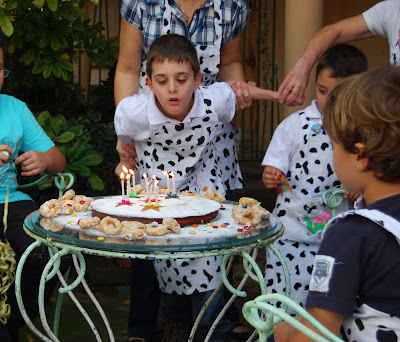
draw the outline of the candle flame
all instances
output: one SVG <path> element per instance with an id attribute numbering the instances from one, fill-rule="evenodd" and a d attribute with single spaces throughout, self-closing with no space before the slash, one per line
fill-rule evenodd
<path id="1" fill-rule="evenodd" d="M 153 175 L 153 180 L 157 181 L 156 180 L 156 176 L 154 175 Z"/>
<path id="2" fill-rule="evenodd" d="M 121 180 L 124 180 L 124 172 L 121 172 L 120 177 Z"/>
<path id="3" fill-rule="evenodd" d="M 130 169 L 129 168 L 129 172 L 132 176 L 133 175 L 135 174 L 134 170 Z"/>
<path id="4" fill-rule="evenodd" d="M 168 177 L 169 176 L 169 172 L 167 171 L 165 171 L 162 173 Z"/>
<path id="5" fill-rule="evenodd" d="M 132 175 L 128 173 L 127 176 L 127 180 L 130 180 L 131 176 Z"/>
<path id="6" fill-rule="evenodd" d="M 147 174 L 145 172 L 142 177 L 146 179 L 147 178 Z"/>
<path id="7" fill-rule="evenodd" d="M 124 173 L 128 173 L 128 169 L 124 166 L 126 165 L 122 165 L 122 169 Z"/>
<path id="8" fill-rule="evenodd" d="M 170 172 L 170 176 L 174 177 L 172 176 L 174 176 L 174 172 L 172 172 L 174 171 Z"/>

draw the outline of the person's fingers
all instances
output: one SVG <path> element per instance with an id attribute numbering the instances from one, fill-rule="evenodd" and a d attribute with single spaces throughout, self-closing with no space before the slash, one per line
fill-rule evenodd
<path id="1" fill-rule="evenodd" d="M 138 164 L 136 160 L 134 159 L 129 159 L 129 163 L 131 167 L 132 168 L 136 168 L 137 164 Z"/>

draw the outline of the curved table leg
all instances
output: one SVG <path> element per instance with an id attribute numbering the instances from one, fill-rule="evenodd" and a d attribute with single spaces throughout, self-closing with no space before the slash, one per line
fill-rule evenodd
<path id="1" fill-rule="evenodd" d="M 40 246 L 41 244 L 40 242 L 36 241 L 29 246 L 23 254 L 20 259 L 16 270 L 15 281 L 15 290 L 17 302 L 22 316 L 27 325 L 30 329 L 33 332 L 43 341 L 53 342 L 41 333 L 34 325 L 30 319 L 27 313 L 24 305 L 22 300 L 21 291 L 21 276 L 23 267 L 26 260 L 29 255 L 33 249 Z"/>
<path id="2" fill-rule="evenodd" d="M 24 264 L 27 258 L 33 249 L 41 245 L 41 242 L 37 241 L 29 246 L 22 256 L 18 264 L 15 280 L 15 288 L 17 300 L 22 316 L 28 326 L 42 341 L 59 342 L 59 340 L 50 328 L 46 318 L 44 303 L 44 291 L 46 281 L 50 279 L 57 274 L 62 285 L 59 289 L 59 293 L 63 293 L 67 292 L 73 302 L 81 312 L 91 328 L 97 341 L 102 341 L 97 329 L 88 315 L 71 291 L 78 285 L 82 283 L 83 286 L 98 310 L 103 320 L 108 332 L 109 336 L 111 342 L 115 341 L 109 322 L 105 314 L 97 300 L 89 288 L 86 282 L 83 278 L 86 270 L 86 266 L 84 258 L 82 254 L 78 252 L 74 252 L 67 249 L 62 249 L 56 253 L 57 249 L 50 247 L 54 254 L 47 263 L 43 271 L 41 278 L 38 297 L 40 319 L 43 327 L 48 337 L 44 335 L 34 326 L 27 313 L 21 295 L 21 276 Z M 71 253 L 78 276 L 69 286 L 59 270 L 60 260 L 61 256 Z"/>
<path id="3" fill-rule="evenodd" d="M 214 291 L 212 295 L 205 304 L 199 314 L 192 329 L 189 339 L 189 342 L 193 340 L 195 332 L 202 316 L 209 304 L 220 290 L 223 285 L 233 294 L 213 323 L 204 341 L 204 342 L 208 342 L 218 323 L 237 297 L 246 297 L 247 293 L 242 290 L 249 277 L 259 283 L 261 295 L 267 292 L 263 273 L 257 263 L 256 259 L 259 248 L 255 248 L 250 251 L 242 251 L 238 253 L 233 253 L 222 256 L 221 273 L 222 280 L 218 287 Z M 228 280 L 227 275 L 233 264 L 233 257 L 236 255 L 240 255 L 243 259 L 243 263 L 245 274 L 236 289 Z M 282 260 L 284 265 L 284 260 L 278 253 Z"/>

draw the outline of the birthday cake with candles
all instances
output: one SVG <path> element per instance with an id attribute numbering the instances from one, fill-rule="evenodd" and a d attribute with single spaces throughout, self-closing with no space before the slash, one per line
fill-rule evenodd
<path id="1" fill-rule="evenodd" d="M 82 238 L 92 238 L 97 239 L 109 236 L 124 240 L 145 239 L 156 238 L 168 234 L 170 240 L 175 236 L 182 238 L 194 234 L 217 234 L 227 236 L 241 233 L 250 234 L 253 228 L 268 225 L 269 211 L 261 207 L 257 200 L 247 197 L 242 197 L 237 204 L 219 203 L 225 201 L 224 197 L 209 189 L 200 194 L 188 192 L 175 193 L 159 189 L 154 193 L 145 191 L 141 185 L 134 190 L 118 196 L 109 196 L 95 199 L 81 195 L 76 195 L 73 189 L 68 190 L 62 197 L 45 202 L 40 208 L 41 217 L 38 222 L 42 228 L 55 232 L 67 229 L 77 230 Z M 225 229 L 217 233 L 219 227 L 232 229 Z"/>
<path id="2" fill-rule="evenodd" d="M 162 223 L 163 219 L 167 217 L 175 219 L 182 227 L 188 225 L 206 223 L 212 220 L 217 216 L 220 204 L 213 200 L 196 196 L 180 195 L 172 196 L 164 195 L 159 195 L 156 201 L 150 201 L 146 195 L 140 195 L 135 198 L 130 198 L 122 201 L 121 196 L 115 196 L 102 198 L 94 201 L 91 204 L 93 215 L 102 219 L 107 216 L 116 218 L 120 221 L 137 221 L 143 223 L 148 223 L 155 222 Z"/>

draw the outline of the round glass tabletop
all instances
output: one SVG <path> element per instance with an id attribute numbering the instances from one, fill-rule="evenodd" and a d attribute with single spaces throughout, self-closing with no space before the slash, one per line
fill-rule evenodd
<path id="1" fill-rule="evenodd" d="M 223 210 L 211 222 L 211 226 L 201 225 L 195 228 L 191 227 L 183 227 L 180 234 L 167 234 L 163 236 L 138 240 L 127 240 L 122 237 L 106 235 L 101 236 L 94 234 L 87 230 L 81 229 L 77 225 L 69 224 L 62 225 L 58 232 L 43 228 L 41 222 L 42 217 L 39 211 L 36 211 L 27 216 L 24 222 L 24 226 L 30 235 L 44 239 L 51 239 L 55 245 L 58 243 L 71 246 L 110 252 L 137 253 L 146 254 L 152 253 L 191 252 L 197 252 L 218 250 L 249 245 L 258 241 L 268 239 L 280 234 L 282 229 L 281 221 L 278 218 L 271 214 L 268 220 L 262 220 L 258 226 L 248 229 L 244 229 L 243 225 L 232 224 L 227 227 L 221 228 L 227 225 L 222 223 L 226 220 L 226 213 L 230 211 L 235 202 L 228 201 L 223 203 Z"/>

